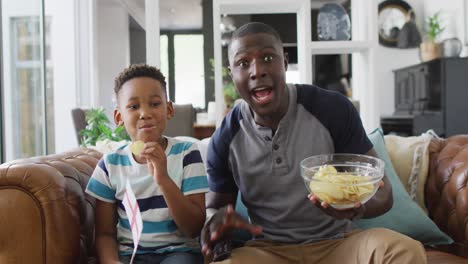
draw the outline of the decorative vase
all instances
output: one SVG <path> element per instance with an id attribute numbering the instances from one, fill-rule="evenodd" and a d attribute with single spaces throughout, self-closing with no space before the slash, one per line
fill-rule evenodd
<path id="1" fill-rule="evenodd" d="M 444 40 L 441 44 L 442 56 L 445 57 L 459 57 L 460 54 L 462 50 L 462 43 L 458 38 L 454 37 L 455 38 L 451 38 Z"/>
<path id="2" fill-rule="evenodd" d="M 429 61 L 440 57 L 441 55 L 439 44 L 432 41 L 428 41 L 426 42 L 422 42 L 420 45 L 420 50 L 419 48 L 420 54 L 420 58 L 422 62 Z"/>

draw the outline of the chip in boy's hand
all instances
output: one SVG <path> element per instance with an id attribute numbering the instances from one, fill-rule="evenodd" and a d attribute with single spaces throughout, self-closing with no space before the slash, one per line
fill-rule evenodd
<path id="1" fill-rule="evenodd" d="M 135 155 L 138 156 L 142 151 L 144 146 L 144 142 L 140 140 L 131 143 L 130 148 L 131 152 Z"/>

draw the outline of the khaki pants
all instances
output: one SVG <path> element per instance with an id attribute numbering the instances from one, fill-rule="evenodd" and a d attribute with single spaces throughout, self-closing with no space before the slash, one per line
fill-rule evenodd
<path id="1" fill-rule="evenodd" d="M 251 263 L 260 264 L 266 263 L 271 264 L 289 264 L 293 263 L 308 264 L 357 264 L 374 263 L 382 264 L 386 263 L 399 264 L 423 264 L 427 263 L 425 251 L 421 243 L 406 236 L 390 230 L 381 228 L 376 228 L 363 231 L 356 231 L 349 234 L 344 239 L 336 239 L 307 244 L 285 245 L 267 241 L 250 241 L 243 247 L 234 249 L 231 255 L 231 258 L 221 262 L 214 262 L 218 264 L 247 264 Z"/>

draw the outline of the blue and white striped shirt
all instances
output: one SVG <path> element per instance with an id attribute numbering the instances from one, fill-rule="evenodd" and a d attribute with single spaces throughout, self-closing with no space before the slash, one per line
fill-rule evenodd
<path id="1" fill-rule="evenodd" d="M 122 201 L 124 196 L 126 180 L 128 178 L 137 199 L 143 222 L 143 229 L 137 253 L 158 253 L 182 251 L 199 251 L 199 245 L 196 240 L 185 237 L 178 229 L 177 225 L 169 214 L 169 210 L 159 187 L 155 182 L 146 164 L 140 164 L 135 161 L 128 144 L 114 152 L 106 155 L 100 160 L 87 186 L 86 192 L 103 202 L 116 203 L 118 212 L 117 237 L 119 244 L 119 254 L 124 255 L 132 254 L 133 248 L 133 241 L 129 222 Z M 208 192 L 208 186 L 205 168 L 198 148 L 195 143 L 181 141 L 174 138 L 168 138 L 168 145 L 166 149 L 168 175 L 182 191 L 184 195 Z"/>

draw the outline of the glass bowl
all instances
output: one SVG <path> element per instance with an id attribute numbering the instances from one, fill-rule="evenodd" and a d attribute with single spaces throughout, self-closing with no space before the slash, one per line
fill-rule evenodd
<path id="1" fill-rule="evenodd" d="M 318 155 L 309 157 L 300 162 L 301 175 L 309 192 L 317 197 L 320 202 L 325 201 L 331 206 L 338 209 L 345 209 L 354 207 L 356 202 L 363 204 L 369 200 L 375 194 L 379 187 L 379 184 L 384 174 L 384 167 L 385 163 L 380 159 L 371 156 L 354 154 L 327 154 L 325 155 Z"/>

